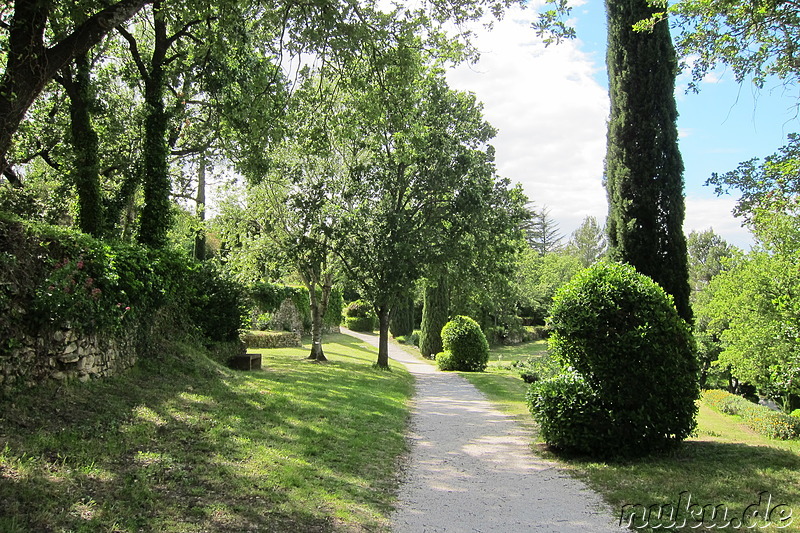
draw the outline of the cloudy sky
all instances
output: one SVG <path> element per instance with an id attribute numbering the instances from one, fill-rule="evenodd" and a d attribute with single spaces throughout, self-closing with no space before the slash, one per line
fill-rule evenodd
<path id="1" fill-rule="evenodd" d="M 545 48 L 529 25 L 535 17 L 534 9 L 511 9 L 490 33 L 478 28 L 477 44 L 482 56 L 476 65 L 462 65 L 447 74 L 452 87 L 473 92 L 483 102 L 485 118 L 500 131 L 494 142 L 499 174 L 522 184 L 527 194 L 539 207 L 546 206 L 567 237 L 588 214 L 605 221 L 607 206 L 602 180 L 607 115 L 609 107 L 605 66 L 605 17 L 602 0 L 590 0 L 573 11 L 578 40 Z M 756 92 L 748 85 L 737 85 L 729 72 L 722 71 L 705 81 L 700 94 L 685 94 L 687 77 L 679 77 L 676 93 L 680 115 L 679 123 L 680 145 L 686 168 L 685 174 L 687 210 L 685 232 L 712 228 L 730 242 L 746 249 L 752 241 L 749 234 L 730 213 L 736 197 L 716 197 L 712 188 L 703 185 L 711 173 L 732 170 L 742 160 L 769 155 L 785 143 L 786 134 L 799 129 L 796 95 L 777 84 Z"/>

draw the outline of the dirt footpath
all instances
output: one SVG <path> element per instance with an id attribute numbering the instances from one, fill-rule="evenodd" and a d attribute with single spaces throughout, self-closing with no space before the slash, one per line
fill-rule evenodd
<path id="1" fill-rule="evenodd" d="M 415 358 L 396 346 L 389 344 L 390 357 L 406 366 L 416 378 L 416 392 L 411 424 L 411 457 L 400 490 L 397 509 L 392 516 L 393 530 L 398 533 L 469 532 L 495 533 L 546 532 L 620 532 L 620 528 L 612 510 L 604 506 L 599 496 L 584 485 L 558 469 L 557 465 L 536 456 L 530 449 L 530 436 L 506 415 L 495 409 L 477 389 L 457 374 L 440 372 L 432 365 Z M 377 347 L 378 336 L 343 331 Z"/>

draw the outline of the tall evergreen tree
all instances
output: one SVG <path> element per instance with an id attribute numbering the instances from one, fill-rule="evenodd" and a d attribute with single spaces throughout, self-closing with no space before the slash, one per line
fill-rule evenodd
<path id="1" fill-rule="evenodd" d="M 413 297 L 410 293 L 407 297 L 399 299 L 397 304 L 391 315 L 389 328 L 391 333 L 394 337 L 412 335 L 414 328 L 414 301 Z"/>
<path id="2" fill-rule="evenodd" d="M 684 216 L 683 163 L 678 147 L 677 112 L 674 96 L 677 61 L 667 24 L 656 25 L 650 33 L 633 31 L 632 26 L 638 21 L 649 18 L 654 12 L 646 0 L 606 0 L 608 23 L 607 65 L 610 89 L 611 109 L 608 129 L 605 180 L 609 203 L 608 228 L 610 259 L 631 264 L 639 271 L 655 280 L 673 297 L 680 316 L 691 321 L 686 243 L 682 228 Z"/>
<path id="3" fill-rule="evenodd" d="M 441 273 L 436 280 L 430 280 L 425 284 L 419 348 L 424 357 L 433 357 L 443 350 L 441 335 L 441 330 L 448 321 L 449 313 L 449 293 L 446 274 Z"/>

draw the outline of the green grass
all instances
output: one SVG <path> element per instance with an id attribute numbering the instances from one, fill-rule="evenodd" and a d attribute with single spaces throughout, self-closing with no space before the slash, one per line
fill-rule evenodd
<path id="1" fill-rule="evenodd" d="M 309 347 L 263 350 L 263 371 L 239 372 L 220 367 L 201 354 L 184 347 L 185 359 L 169 363 L 142 365 L 121 377 L 84 384 L 49 385 L 20 394 L 0 406 L 0 531 L 6 533 L 35 531 L 196 532 L 289 531 L 380 531 L 388 528 L 387 517 L 396 496 L 398 461 L 407 451 L 405 433 L 413 378 L 398 364 L 390 372 L 374 369 L 375 350 L 349 336 L 333 335 L 326 337 L 327 364 L 305 361 Z"/>
<path id="2" fill-rule="evenodd" d="M 664 519 L 669 511 L 668 503 L 677 504 L 681 493 L 690 494 L 692 504 L 719 506 L 718 512 L 728 508 L 728 519 L 740 519 L 748 506 L 759 503 L 759 493 L 766 491 L 772 498 L 772 509 L 778 504 L 786 505 L 773 512 L 772 525 L 765 527 L 765 522 L 756 523 L 758 531 L 800 531 L 800 441 L 781 441 L 769 439 L 756 434 L 735 417 L 726 416 L 701 404 L 696 435 L 671 452 L 635 460 L 616 462 L 602 462 L 553 454 L 540 442 L 536 442 L 535 429 L 532 441 L 537 452 L 556 460 L 603 495 L 608 504 L 619 514 L 625 504 L 664 505 Z M 529 425 L 534 425 L 525 405 L 524 395 L 528 387 L 503 361 L 512 353 L 536 350 L 536 345 L 523 345 L 514 349 L 504 347 L 493 351 L 492 361 L 484 374 L 461 373 L 491 400 Z M 718 513 L 716 520 L 705 519 L 705 526 L 714 525 L 714 531 L 741 531 L 747 528 L 722 527 L 727 521 Z M 778 528 L 778 512 L 787 510 L 793 513 L 792 524 L 785 528 Z M 681 525 L 684 517 L 689 518 L 685 513 L 677 515 L 677 524 Z M 688 526 L 672 530 L 698 531 Z M 765 498 L 760 507 L 763 513 L 766 503 Z M 711 507 L 706 509 L 706 517 L 710 517 Z M 659 523 L 665 525 L 672 523 L 666 519 Z M 671 530 L 662 527 L 655 531 Z M 639 520 L 635 525 L 643 526 Z"/>

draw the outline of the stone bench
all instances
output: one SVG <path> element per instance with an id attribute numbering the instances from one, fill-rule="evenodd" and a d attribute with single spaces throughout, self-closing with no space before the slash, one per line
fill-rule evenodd
<path id="1" fill-rule="evenodd" d="M 230 362 L 231 368 L 239 370 L 260 370 L 262 367 L 262 356 L 258 353 L 245 353 L 247 354 L 238 355 L 233 357 Z"/>

